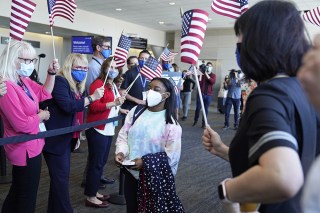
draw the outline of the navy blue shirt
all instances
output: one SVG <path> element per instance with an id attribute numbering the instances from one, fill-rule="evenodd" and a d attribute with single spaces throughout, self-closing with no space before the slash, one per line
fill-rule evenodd
<path id="1" fill-rule="evenodd" d="M 141 100 L 143 99 L 143 95 L 142 93 L 147 90 L 149 83 L 149 82 L 146 78 L 141 75 L 135 82 L 130 90 L 128 94 L 132 96 Z M 139 73 L 138 69 L 137 67 L 133 67 L 135 68 L 129 70 L 125 73 L 125 77 L 123 83 L 122 83 L 120 88 L 123 89 L 127 89 L 131 84 L 137 76 Z M 138 105 L 136 103 L 126 99 L 122 106 L 123 109 L 126 109 L 131 110 L 134 106 Z"/>

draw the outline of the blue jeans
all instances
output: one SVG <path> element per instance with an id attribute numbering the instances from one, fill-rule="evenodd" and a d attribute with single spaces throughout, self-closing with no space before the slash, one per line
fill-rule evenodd
<path id="1" fill-rule="evenodd" d="M 234 99 L 227 97 L 226 102 L 225 120 L 225 121 L 224 125 L 228 127 L 229 127 L 229 117 L 232 106 L 233 104 L 234 110 L 234 127 L 238 127 L 239 123 L 239 117 L 240 103 L 240 99 Z"/>
<path id="2" fill-rule="evenodd" d="M 189 104 L 190 102 L 191 96 L 191 92 L 181 92 L 181 96 L 183 108 L 183 117 L 187 117 L 188 115 Z"/>
<path id="3" fill-rule="evenodd" d="M 210 105 L 212 98 L 212 96 L 210 95 L 206 95 L 202 94 L 206 116 L 208 115 L 208 108 Z M 201 107 L 201 103 L 199 97 L 199 95 L 197 95 L 196 112 L 195 110 L 194 122 L 197 122 L 199 117 Z M 204 125 L 204 120 L 202 117 L 202 122 Z"/>

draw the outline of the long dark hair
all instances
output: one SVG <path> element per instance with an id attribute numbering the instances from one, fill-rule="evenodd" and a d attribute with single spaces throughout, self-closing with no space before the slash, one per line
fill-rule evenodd
<path id="1" fill-rule="evenodd" d="M 269 79 L 280 73 L 286 74 L 290 76 L 296 76 L 297 71 L 300 66 L 303 55 L 308 50 L 310 46 L 307 41 L 304 31 L 305 29 L 304 24 L 298 11 L 293 3 L 285 1 L 274 1 L 266 0 L 258 3 L 252 7 L 237 20 L 234 27 L 236 35 L 242 36 L 242 42 L 240 46 L 240 61 L 243 72 L 250 78 L 258 82 L 264 81 Z"/>
<path id="2" fill-rule="evenodd" d="M 173 85 L 168 79 L 164 78 L 155 78 L 151 80 L 151 82 L 156 80 L 161 82 L 165 87 L 166 88 L 166 92 L 170 92 L 170 96 L 165 100 L 165 104 L 164 107 L 166 110 L 166 124 L 170 123 L 173 124 L 177 124 L 177 119 L 175 111 L 176 107 L 176 96 L 174 91 L 174 87 Z M 173 117 L 173 121 L 172 119 Z"/>

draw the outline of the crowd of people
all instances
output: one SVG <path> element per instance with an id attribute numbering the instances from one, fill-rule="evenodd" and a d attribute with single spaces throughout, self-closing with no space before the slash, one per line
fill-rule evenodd
<path id="1" fill-rule="evenodd" d="M 30 80 L 36 61 L 36 51 L 29 43 L 13 40 L 0 56 L 0 114 L 4 127 L 4 138 L 25 134 L 36 134 L 43 131 L 80 125 L 123 115 L 122 124 L 115 121 L 90 128 L 85 131 L 88 144 L 88 155 L 82 183 L 84 187 L 85 207 L 104 208 L 109 206 L 109 194 L 99 194 L 99 188 L 115 181 L 103 176 L 114 135 L 116 149 L 114 155 L 115 164 L 120 167 L 125 176 L 124 191 L 128 212 L 151 212 L 153 208 L 161 212 L 186 212 L 176 192 L 174 177 L 177 173 L 182 147 L 182 129 L 179 122 L 180 95 L 183 110 L 182 121 L 187 120 L 192 91 L 199 84 L 201 94 L 197 93 L 195 115 L 193 119 L 193 126 L 197 125 L 200 115 L 202 99 L 204 104 L 204 112 L 207 116 L 214 92 L 213 88 L 217 77 L 210 61 L 199 66 L 199 82 L 195 81 L 189 71 L 185 70 L 181 73 L 183 80 L 180 93 L 175 92 L 175 83 L 165 78 L 155 78 L 150 81 L 140 74 L 140 70 L 151 55 L 148 50 L 142 50 L 138 56 L 130 56 L 127 60 L 127 71 L 123 74 L 111 56 L 111 41 L 104 37 L 97 36 L 92 40 L 93 56 L 89 63 L 85 55 L 72 53 L 68 55 L 61 68 L 56 58 L 48 66 L 46 82 L 42 85 Z M 212 154 L 230 162 L 232 177 L 223 180 L 216 188 L 227 213 L 253 212 L 268 213 L 311 213 L 320 211 L 319 179 L 320 175 L 320 158 L 316 159 L 320 152 L 319 123 L 318 115 L 320 108 L 320 36 L 316 37 L 312 48 L 306 37 L 304 25 L 298 10 L 291 2 L 266 0 L 256 4 L 236 20 L 234 30 L 238 40 L 236 46 L 236 60 L 240 70 L 230 70 L 230 74 L 225 77 L 221 87 L 227 91 L 224 130 L 229 129 L 229 116 L 233 105 L 235 136 L 227 147 L 218 133 L 202 120 L 203 135 L 202 139 L 203 147 Z M 40 179 L 42 154 L 48 167 L 50 180 L 47 213 L 73 212 L 69 197 L 70 153 L 79 145 L 80 131 L 66 134 L 4 145 L 6 156 L 12 165 L 12 184 L 2 207 L 2 212 L 35 212 L 37 192 Z M 180 72 L 179 66 L 168 61 L 162 61 L 163 71 Z M 115 135 L 118 125 L 119 133 Z"/>

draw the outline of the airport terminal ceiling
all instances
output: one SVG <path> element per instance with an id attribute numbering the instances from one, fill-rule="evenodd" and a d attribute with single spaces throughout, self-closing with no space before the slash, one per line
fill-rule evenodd
<path id="1" fill-rule="evenodd" d="M 234 20 L 230 18 L 221 16 L 213 13 L 210 8 L 212 0 L 138 0 L 134 1 L 130 0 L 107 0 L 109 1 L 101 0 L 76 0 L 79 9 L 85 10 L 121 20 L 164 31 L 175 31 L 181 29 L 180 7 L 184 12 L 191 9 L 202 9 L 209 12 L 209 18 L 208 29 L 221 28 L 233 28 Z M 293 0 L 301 11 L 309 10 L 319 6 L 319 0 Z M 249 0 L 249 5 L 252 5 L 261 0 Z"/>

